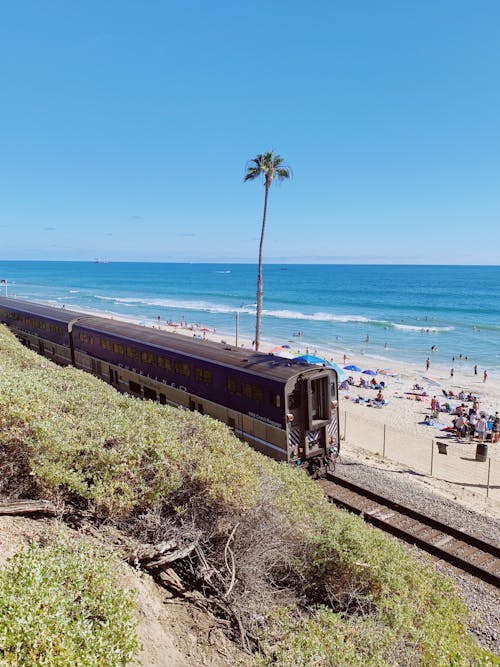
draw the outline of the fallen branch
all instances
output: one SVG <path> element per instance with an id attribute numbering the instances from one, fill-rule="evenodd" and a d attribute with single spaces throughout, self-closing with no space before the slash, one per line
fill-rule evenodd
<path id="1" fill-rule="evenodd" d="M 0 502 L 0 515 L 25 515 L 42 514 L 51 516 L 55 516 L 59 513 L 55 506 L 51 502 L 43 500 L 13 500 L 15 501 Z"/>

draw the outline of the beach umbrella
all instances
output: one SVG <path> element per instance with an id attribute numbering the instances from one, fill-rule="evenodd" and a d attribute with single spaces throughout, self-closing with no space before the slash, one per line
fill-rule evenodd
<path id="1" fill-rule="evenodd" d="M 369 369 L 362 371 L 362 373 L 368 375 L 372 376 L 376 376 L 377 375 L 376 371 Z"/>
<path id="2" fill-rule="evenodd" d="M 293 360 L 313 365 L 319 365 L 327 367 L 332 369 L 336 371 L 338 375 L 338 379 L 342 381 L 347 377 L 345 373 L 338 365 L 323 358 L 318 357 L 313 355 L 302 355 L 294 358 Z"/>
<path id="3" fill-rule="evenodd" d="M 307 354 L 294 357 L 295 361 L 297 361 L 313 365 L 320 365 L 331 366 L 331 362 L 323 358 L 318 357 L 314 355 Z"/>
<path id="4" fill-rule="evenodd" d="M 347 375 L 343 369 L 335 363 L 333 362 L 329 362 L 329 367 L 333 368 L 337 373 L 338 379 L 341 382 L 347 379 Z"/>
<path id="5" fill-rule="evenodd" d="M 345 366 L 344 365 L 344 370 L 360 372 L 361 370 L 361 368 L 353 364 Z"/>

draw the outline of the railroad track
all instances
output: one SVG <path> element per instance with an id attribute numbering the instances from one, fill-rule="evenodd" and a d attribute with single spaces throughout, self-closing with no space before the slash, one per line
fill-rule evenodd
<path id="1" fill-rule="evenodd" d="M 498 546 L 446 525 L 413 509 L 402 505 L 334 475 L 328 475 L 320 483 L 329 500 L 337 505 L 362 516 L 366 521 L 391 534 L 430 553 L 438 558 L 451 564 L 495 586 L 500 588 L 500 550 Z"/>

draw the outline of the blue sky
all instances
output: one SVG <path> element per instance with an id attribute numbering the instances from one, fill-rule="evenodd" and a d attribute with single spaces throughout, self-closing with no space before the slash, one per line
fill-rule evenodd
<path id="1" fill-rule="evenodd" d="M 247 160 L 266 149 L 278 151 L 294 171 L 293 181 L 272 186 L 264 253 L 267 261 L 323 261 L 365 263 L 499 263 L 500 231 L 500 2 L 494 1 L 377 0 L 296 2 L 180 1 L 163 2 L 30 0 L 2 4 L 0 11 L 0 184 L 0 259 L 89 259 L 167 261 L 256 260 L 264 191 L 260 182 L 242 183 Z"/>

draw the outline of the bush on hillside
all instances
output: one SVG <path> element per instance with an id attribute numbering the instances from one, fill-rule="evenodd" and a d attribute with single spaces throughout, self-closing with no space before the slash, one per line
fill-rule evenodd
<path id="1" fill-rule="evenodd" d="M 163 541 L 173 534 L 196 541 L 198 548 L 185 570 L 196 584 L 231 607 L 241 626 L 260 641 L 267 663 L 292 657 L 295 665 L 309 665 L 310 656 L 317 655 L 317 664 L 357 665 L 359 656 L 369 665 L 467 665 L 490 659 L 466 635 L 467 612 L 454 595 L 452 584 L 429 567 L 412 559 L 406 550 L 352 516 L 329 505 L 318 487 L 299 470 L 267 460 L 234 438 L 225 426 L 207 417 L 123 396 L 100 381 L 72 368 L 61 369 L 21 347 L 8 333 L 0 333 L 0 404 L 0 453 L 5 461 L 15 461 L 21 451 L 34 480 L 32 488 L 41 495 L 90 508 L 97 518 L 114 524 L 141 541 Z M 12 490 L 17 480 L 6 467 L 6 481 Z M 342 659 L 336 652 L 345 649 Z"/>
<path id="2" fill-rule="evenodd" d="M 90 548 L 76 541 L 70 545 L 62 539 L 51 545 L 32 544 L 27 550 L 14 555 L 0 571 L 0 664 L 21 667 L 41 666 L 54 667 L 125 667 L 138 655 L 139 647 L 133 619 L 133 595 L 115 587 L 110 562 Z"/>

